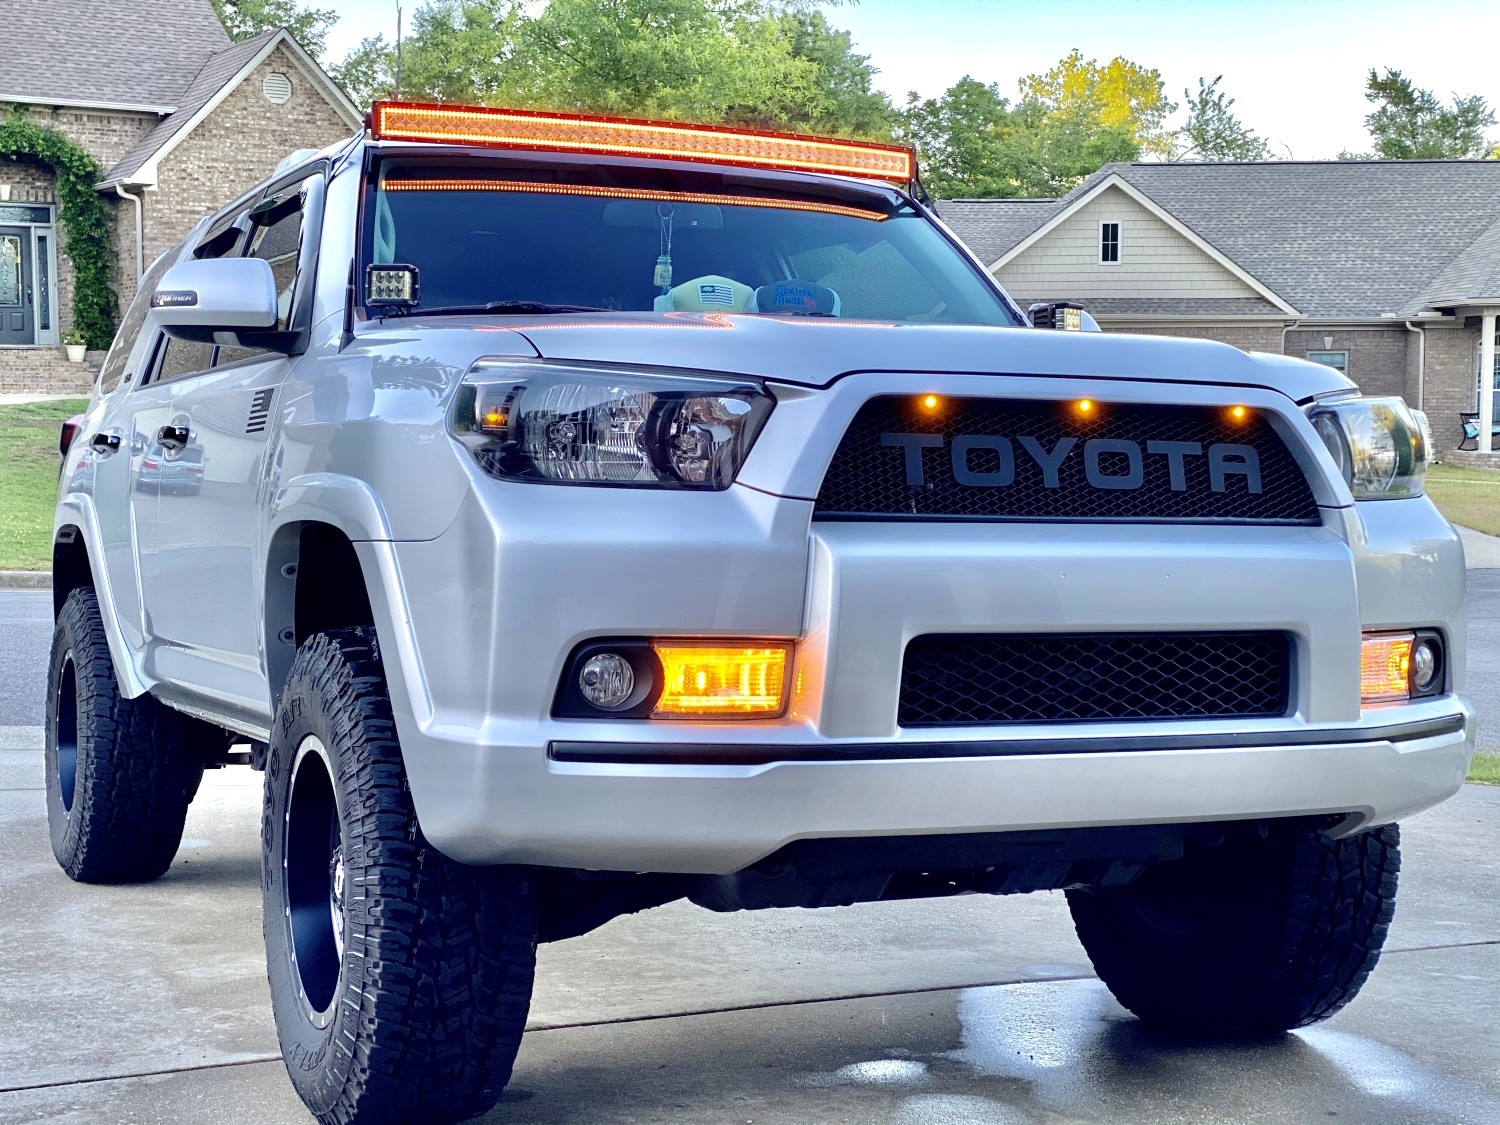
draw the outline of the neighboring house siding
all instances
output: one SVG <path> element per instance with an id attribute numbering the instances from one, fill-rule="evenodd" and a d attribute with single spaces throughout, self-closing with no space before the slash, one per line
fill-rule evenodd
<path id="1" fill-rule="evenodd" d="M 1254 290 L 1124 192 L 1111 188 L 1091 201 L 995 273 L 998 279 L 1024 306 L 1028 301 L 1064 297 L 1086 301 L 1091 298 L 1239 298 L 1256 296 Z M 1120 262 L 1113 264 L 1100 263 L 1100 223 L 1120 223 Z"/>
<path id="2" fill-rule="evenodd" d="M 283 47 L 277 49 L 212 111 L 158 166 L 159 189 L 147 193 L 145 242 L 147 262 L 182 240 L 200 218 L 212 213 L 268 175 L 285 156 L 298 149 L 323 147 L 353 133 L 321 92 L 307 81 Z M 271 103 L 262 92 L 263 79 L 273 71 L 289 77 L 293 88 L 291 99 L 281 106 Z"/>

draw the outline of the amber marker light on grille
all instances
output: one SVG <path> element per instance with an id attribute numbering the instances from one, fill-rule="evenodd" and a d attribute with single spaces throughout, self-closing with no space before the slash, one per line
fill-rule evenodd
<path id="1" fill-rule="evenodd" d="M 921 397 L 919 401 L 922 408 L 929 412 L 933 412 L 939 409 L 941 405 L 941 401 L 938 396 L 929 394 Z"/>
<path id="2" fill-rule="evenodd" d="M 1243 422 L 1249 419 L 1250 413 L 1248 409 L 1242 405 L 1236 405 L 1228 409 L 1229 418 L 1235 422 Z"/>
<path id="3" fill-rule="evenodd" d="M 734 165 L 828 173 L 906 183 L 915 179 L 915 155 L 909 148 L 856 141 L 693 124 L 497 108 L 385 101 L 373 105 L 370 130 L 379 139 L 435 142 L 608 155 L 663 157 Z"/>
<path id="4" fill-rule="evenodd" d="M 1361 699 L 1363 704 L 1379 703 L 1405 700 L 1410 697 L 1410 668 L 1415 636 L 1410 633 L 1373 633 L 1364 635 L 1362 642 L 1361 665 Z"/>
<path id="5" fill-rule="evenodd" d="M 1075 412 L 1080 415 L 1085 416 L 1091 415 L 1095 410 L 1095 403 L 1091 400 L 1086 399 L 1079 400 L 1073 404 Z"/>
<path id="6" fill-rule="evenodd" d="M 779 716 L 785 710 L 790 644 L 764 642 L 720 646 L 671 641 L 651 642 L 662 669 L 662 690 L 652 717 L 766 718 Z"/>

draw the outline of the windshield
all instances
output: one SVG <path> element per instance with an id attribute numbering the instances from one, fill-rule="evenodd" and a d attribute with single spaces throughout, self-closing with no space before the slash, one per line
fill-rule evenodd
<path id="1" fill-rule="evenodd" d="M 644 312 L 707 311 L 820 316 L 905 322 L 1016 326 L 1019 322 L 1000 296 L 939 229 L 907 204 L 884 192 L 834 188 L 826 195 L 781 192 L 776 185 L 715 172 L 572 166 L 541 171 L 473 159 L 462 161 L 385 160 L 368 184 L 362 240 L 364 265 L 410 264 L 419 270 L 419 302 L 413 314 L 448 311 L 537 312 L 595 309 Z"/>

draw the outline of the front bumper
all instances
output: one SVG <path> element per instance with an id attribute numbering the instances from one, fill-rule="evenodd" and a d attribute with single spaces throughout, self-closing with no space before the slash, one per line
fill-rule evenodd
<path id="1" fill-rule="evenodd" d="M 677 494 L 476 483 L 451 529 L 433 542 L 357 545 L 371 588 L 413 800 L 426 838 L 460 861 L 725 875 L 797 839 L 958 833 L 1338 815 L 1345 830 L 1393 821 L 1446 799 L 1461 785 L 1474 744 L 1473 719 L 1462 701 L 1464 572 L 1459 540 L 1426 499 L 1324 509 L 1323 527 L 977 524 L 922 525 L 813 522 L 810 502 L 738 486 L 719 494 Z M 1294 638 L 1294 712 L 1282 718 L 902 730 L 895 721 L 901 657 L 909 638 L 929 632 L 1076 632 L 1227 628 L 1284 630 Z M 589 637 L 654 635 L 796 639 L 793 706 L 782 720 L 730 723 L 556 720 L 549 713 L 566 656 Z M 1361 712 L 1357 669 L 1362 628 L 1435 627 L 1449 636 L 1453 692 L 1427 701 Z"/>
<path id="2" fill-rule="evenodd" d="M 625 749 L 638 755 L 647 745 L 553 743 L 551 756 L 539 747 L 494 746 L 402 733 L 406 761 L 422 763 L 418 807 L 424 834 L 455 859 L 480 863 L 514 862 L 615 870 L 725 874 L 740 870 L 795 839 L 983 832 L 1344 814 L 1344 830 L 1390 822 L 1446 799 L 1461 785 L 1473 747 L 1473 715 L 1455 699 L 1447 698 L 1401 710 L 1426 714 L 1395 727 L 1377 721 L 1329 732 L 1326 741 L 1277 745 L 1269 738 L 1226 747 L 1207 737 L 1202 748 L 1107 750 L 1098 741 L 1086 751 L 886 760 L 790 761 L 744 765 L 670 761 L 675 744 L 654 747 L 667 759 L 658 763 L 557 760 L 562 755 L 605 757 Z M 781 747 L 784 755 L 830 752 L 823 744 Z M 846 746 L 848 753 L 876 752 L 869 746 Z"/>

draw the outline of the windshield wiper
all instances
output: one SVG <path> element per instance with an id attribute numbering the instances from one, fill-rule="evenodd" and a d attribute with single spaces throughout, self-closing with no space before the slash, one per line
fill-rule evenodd
<path id="1" fill-rule="evenodd" d="M 538 315 L 595 312 L 612 312 L 617 310 L 594 306 L 521 300 L 501 300 L 480 304 L 443 306 L 431 308 L 415 307 L 405 313 L 409 316 L 480 315 Z"/>

